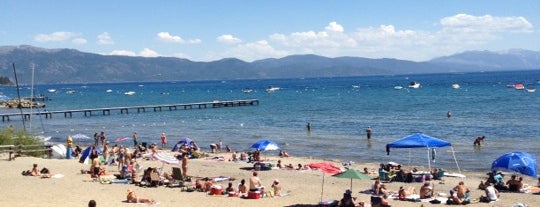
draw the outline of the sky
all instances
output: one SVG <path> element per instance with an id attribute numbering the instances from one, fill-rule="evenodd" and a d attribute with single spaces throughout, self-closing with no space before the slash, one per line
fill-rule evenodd
<path id="1" fill-rule="evenodd" d="M 434 58 L 472 50 L 486 50 L 502 52 L 517 48 L 540 51 L 540 36 L 538 28 L 540 24 L 540 3 L 536 0 L 342 0 L 195 0 L 161 0 L 157 1 L 127 0 L 0 0 L 0 46 L 30 45 L 49 49 L 66 48 L 105 55 L 122 55 L 152 57 L 175 57 L 198 61 L 212 61 L 227 58 L 237 58 L 248 62 L 269 58 L 281 58 L 289 55 L 312 54 L 330 57 L 350 56 L 372 58 L 392 58 L 416 61 L 426 61 Z"/>

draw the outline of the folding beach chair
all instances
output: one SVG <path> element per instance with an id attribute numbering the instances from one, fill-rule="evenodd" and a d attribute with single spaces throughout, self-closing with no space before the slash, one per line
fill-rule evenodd
<path id="1" fill-rule="evenodd" d="M 151 181 L 150 184 L 152 187 L 156 187 L 160 185 L 160 181 L 161 182 L 158 174 L 154 172 L 155 173 L 151 173 L 150 176 Z"/>
<path id="2" fill-rule="evenodd" d="M 181 169 L 178 167 L 172 167 L 172 181 L 169 186 L 170 187 L 183 187 L 183 178 Z"/>

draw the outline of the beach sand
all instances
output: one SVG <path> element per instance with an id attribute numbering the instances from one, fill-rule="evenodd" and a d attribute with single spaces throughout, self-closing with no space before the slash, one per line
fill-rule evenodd
<path id="1" fill-rule="evenodd" d="M 280 179 L 283 191 L 288 195 L 281 197 L 254 199 L 241 199 L 237 197 L 217 196 L 208 195 L 201 192 L 181 192 L 180 188 L 170 188 L 162 186 L 151 188 L 138 187 L 132 184 L 103 184 L 94 181 L 87 175 L 81 174 L 81 169 L 89 169 L 88 165 L 81 164 L 75 159 L 66 160 L 19 157 L 12 161 L 7 161 L 7 154 L 0 154 L 0 168 L 2 172 L 0 178 L 0 188 L 2 192 L 0 199 L 1 206 L 38 206 L 42 207 L 71 206 L 87 206 L 88 201 L 92 199 L 96 201 L 98 206 L 145 206 L 146 204 L 125 203 L 127 189 L 135 191 L 138 196 L 151 198 L 160 203 L 156 206 L 207 206 L 211 207 L 234 206 L 264 207 L 269 206 L 316 206 L 320 200 L 340 200 L 345 190 L 350 188 L 351 179 L 343 179 L 325 175 L 323 188 L 323 173 L 315 170 L 298 171 L 294 170 L 279 170 L 259 171 L 259 176 L 265 186 L 269 187 L 274 179 Z M 210 177 L 225 176 L 235 178 L 233 182 L 236 187 L 242 178 L 248 180 L 252 173 L 249 169 L 253 164 L 242 162 L 216 161 L 204 159 L 190 159 L 188 175 L 200 177 Z M 486 179 L 486 172 L 463 172 L 467 178 L 444 177 L 443 182 L 435 181 L 435 192 L 448 194 L 449 190 L 462 181 L 471 189 L 471 198 L 477 198 L 485 193 L 477 188 L 480 181 Z M 507 207 L 519 202 L 534 206 L 540 205 L 540 195 L 528 193 L 502 193 L 499 201 L 488 204 L 484 203 L 468 204 L 474 206 L 503 206 Z M 358 192 L 370 188 L 374 180 L 353 180 L 353 197 L 357 197 L 357 201 L 369 202 L 370 195 Z M 34 162 L 41 168 L 46 167 L 59 178 L 41 178 L 21 175 L 22 170 L 30 170 Z M 269 156 L 265 158 L 274 163 L 280 158 L 284 164 L 305 164 L 323 161 L 306 158 L 281 158 Z M 432 204 L 425 202 L 415 202 L 390 200 L 391 206 L 416 207 L 421 205 L 428 206 L 437 206 L 446 204 Z M 163 170 L 171 172 L 171 165 L 163 164 L 158 161 L 146 160 L 138 160 L 143 167 L 163 167 Z M 418 190 L 422 184 L 418 182 L 410 183 L 392 182 L 387 184 L 389 190 L 396 191 L 402 186 L 413 186 Z M 351 167 L 361 171 L 365 166 L 376 171 L 378 165 L 373 163 L 354 163 Z M 533 187 L 538 181 L 530 177 L 524 176 L 525 183 Z M 117 173 L 117 166 L 106 166 L 108 172 Z M 339 161 L 324 161 L 331 162 L 338 166 L 342 166 Z M 224 189 L 228 182 L 219 182 Z M 229 154 L 221 154 L 228 158 Z M 505 176 L 506 181 L 510 176 Z"/>

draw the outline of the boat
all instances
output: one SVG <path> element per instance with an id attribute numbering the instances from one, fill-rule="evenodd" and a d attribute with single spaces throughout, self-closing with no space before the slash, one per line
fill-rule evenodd
<path id="1" fill-rule="evenodd" d="M 532 93 L 536 91 L 536 88 L 526 88 L 526 91 Z"/>
<path id="2" fill-rule="evenodd" d="M 126 95 L 130 96 L 135 94 L 137 92 L 133 91 L 128 91 L 123 94 Z"/>
<path id="3" fill-rule="evenodd" d="M 67 89 L 66 94 L 72 94 L 76 92 L 75 90 L 68 90 Z"/>
<path id="4" fill-rule="evenodd" d="M 515 88 L 516 85 L 514 84 L 507 84 L 506 87 L 509 88 Z"/>
<path id="5" fill-rule="evenodd" d="M 452 83 L 452 88 L 455 89 L 459 89 L 460 87 L 460 85 L 456 83 L 454 83 L 453 85 Z"/>
<path id="6" fill-rule="evenodd" d="M 47 91 L 51 93 L 54 93 L 58 90 L 54 89 L 47 89 Z"/>
<path id="7" fill-rule="evenodd" d="M 250 88 L 246 88 L 242 90 L 244 94 L 245 93 L 252 93 L 253 91 L 254 90 Z"/>
<path id="8" fill-rule="evenodd" d="M 403 86 L 394 86 L 395 91 L 396 90 L 400 90 L 403 89 Z"/>
<path id="9" fill-rule="evenodd" d="M 272 93 L 281 89 L 280 87 L 270 86 L 266 89 L 266 92 L 271 93 Z"/>
<path id="10" fill-rule="evenodd" d="M 414 82 L 410 82 L 409 87 L 410 88 L 415 88 L 416 89 L 420 88 L 420 83 L 416 82 L 412 81 Z"/>
<path id="11" fill-rule="evenodd" d="M 355 89 L 359 89 L 361 87 L 358 85 L 352 85 L 352 88 Z"/>
<path id="12" fill-rule="evenodd" d="M 111 89 L 106 90 L 107 93 L 112 93 L 114 91 Z"/>
<path id="13" fill-rule="evenodd" d="M 518 90 L 524 90 L 525 88 L 523 83 L 518 83 L 516 84 L 515 85 L 515 89 Z"/>

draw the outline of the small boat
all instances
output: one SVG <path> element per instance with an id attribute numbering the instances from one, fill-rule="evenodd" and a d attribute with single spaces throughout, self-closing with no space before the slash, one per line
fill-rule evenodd
<path id="1" fill-rule="evenodd" d="M 66 94 L 72 94 L 76 92 L 75 90 L 68 90 L 67 89 Z"/>
<path id="2" fill-rule="evenodd" d="M 403 89 L 403 86 L 394 86 L 395 91 L 396 90 L 400 90 Z"/>
<path id="3" fill-rule="evenodd" d="M 50 136 L 37 135 L 36 137 L 35 135 L 35 138 L 42 142 L 46 142 L 50 140 L 52 137 Z"/>
<path id="4" fill-rule="evenodd" d="M 523 83 L 518 83 L 515 85 L 515 89 L 518 90 L 524 90 L 525 88 Z"/>
<path id="5" fill-rule="evenodd" d="M 359 89 L 361 87 L 358 85 L 352 85 L 352 88 L 355 89 Z"/>
<path id="6" fill-rule="evenodd" d="M 245 93 L 252 93 L 253 91 L 254 90 L 250 88 L 246 88 L 242 90 L 244 94 Z"/>
<path id="7" fill-rule="evenodd" d="M 420 88 L 420 83 L 416 82 L 412 81 L 414 82 L 410 82 L 409 87 L 409 88 L 413 88 L 416 89 Z"/>
<path id="8" fill-rule="evenodd" d="M 517 86 L 514 84 L 507 84 L 506 87 L 509 88 L 514 88 Z"/>
<path id="9" fill-rule="evenodd" d="M 452 83 L 452 88 L 455 89 L 459 89 L 460 87 L 460 85 L 456 83 L 454 83 L 453 85 Z"/>
<path id="10" fill-rule="evenodd" d="M 111 89 L 106 90 L 107 93 L 112 93 L 114 91 Z"/>
<path id="11" fill-rule="evenodd" d="M 529 88 L 528 86 L 525 90 L 528 92 L 532 93 L 536 91 L 536 88 L 535 88 L 531 86 Z"/>
<path id="12" fill-rule="evenodd" d="M 132 96 L 133 95 L 137 92 L 134 91 L 128 91 L 123 94 L 125 95 Z"/>
<path id="13" fill-rule="evenodd" d="M 270 86 L 266 89 L 267 94 L 268 93 L 272 93 L 281 89 L 280 87 Z"/>
<path id="14" fill-rule="evenodd" d="M 51 93 L 54 93 L 58 90 L 54 89 L 48 89 L 47 91 Z"/>

